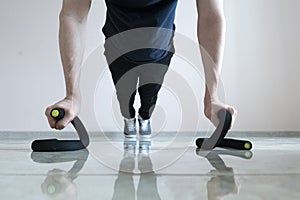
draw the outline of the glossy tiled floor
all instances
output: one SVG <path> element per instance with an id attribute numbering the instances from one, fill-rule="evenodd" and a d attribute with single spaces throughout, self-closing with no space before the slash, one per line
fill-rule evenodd
<path id="1" fill-rule="evenodd" d="M 293 200 L 300 199 L 300 133 L 288 134 L 251 134 L 247 135 L 252 142 L 254 147 L 252 151 L 238 151 L 217 149 L 211 152 L 197 152 L 194 145 L 195 135 L 188 133 L 177 134 L 173 133 L 165 133 L 157 135 L 151 140 L 124 141 L 120 133 L 93 134 L 88 151 L 84 150 L 66 153 L 32 153 L 30 149 L 31 140 L 38 138 L 57 137 L 58 133 L 12 133 L 2 132 L 0 146 L 0 199 L 14 200 L 57 199 L 69 200 L 120 199 L 140 200 L 144 199 L 155 200 L 159 199 L 166 200 L 222 199 L 263 200 L 289 199 Z M 244 133 L 234 133 L 232 137 L 246 136 Z M 68 137 L 72 134 L 67 133 L 62 136 Z M 151 141 L 151 146 L 149 152 L 147 148 Z"/>

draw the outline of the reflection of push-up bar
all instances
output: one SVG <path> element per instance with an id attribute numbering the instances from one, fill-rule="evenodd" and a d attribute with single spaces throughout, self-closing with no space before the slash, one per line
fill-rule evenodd
<path id="1" fill-rule="evenodd" d="M 218 117 L 220 121 L 219 124 L 214 132 L 210 138 L 199 138 L 196 140 L 196 144 L 198 148 L 206 150 L 210 150 L 216 147 L 229 148 L 231 148 L 241 150 L 249 150 L 252 148 L 252 144 L 250 141 L 234 139 L 224 138 L 226 135 L 230 127 L 232 119 L 232 116 L 230 112 L 226 110 L 220 110 L 218 113 Z"/>
<path id="2" fill-rule="evenodd" d="M 48 172 L 47 177 L 42 186 L 42 192 L 49 196 L 54 197 L 59 194 L 68 192 L 69 187 L 77 177 L 79 172 L 83 167 L 89 156 L 89 152 L 87 149 L 83 149 L 75 152 L 53 152 L 49 153 L 41 152 L 31 152 L 31 158 L 34 162 L 41 163 L 57 163 L 70 162 L 75 161 L 71 169 L 67 172 L 63 170 L 58 169 L 54 169 Z"/>
<path id="3" fill-rule="evenodd" d="M 196 149 L 196 151 L 195 151 L 198 156 L 201 156 L 207 158 L 215 158 L 211 155 L 226 155 L 235 157 L 249 160 L 250 159 L 252 158 L 253 154 L 250 150 L 244 150 L 238 151 L 227 149 L 223 149 L 217 150 L 215 149 L 207 153 L 203 151 L 200 150 L 202 149 Z M 214 161 L 213 160 L 213 159 L 209 159 L 209 161 Z M 212 162 L 210 162 L 212 164 L 213 166 Z M 215 168 L 217 169 L 216 166 Z"/>
<path id="4" fill-rule="evenodd" d="M 37 140 L 33 141 L 31 147 L 33 151 L 41 152 L 45 152 L 66 151 L 73 151 L 82 149 L 86 148 L 89 144 L 89 137 L 87 132 L 83 124 L 79 118 L 75 117 L 73 121 L 71 122 L 77 132 L 78 135 L 80 140 L 59 140 L 55 139 Z M 51 111 L 51 116 L 58 121 L 59 120 L 60 120 L 64 117 L 65 113 L 63 109 L 56 108 Z"/>
<path id="5" fill-rule="evenodd" d="M 239 186 L 236 182 L 234 171 L 234 169 L 227 165 L 222 159 L 220 155 L 227 155 L 244 159 L 249 160 L 253 156 L 252 152 L 247 150 L 241 151 L 229 150 L 227 149 L 215 150 L 209 151 L 206 155 L 206 151 L 201 151 L 201 149 L 196 149 L 196 154 L 202 157 L 205 157 L 208 161 L 216 170 L 211 170 L 210 173 L 211 179 L 207 183 L 207 187 L 208 199 L 222 199 L 226 196 L 230 194 L 237 194 Z"/>
<path id="6" fill-rule="evenodd" d="M 72 178 L 73 179 L 75 179 L 80 170 L 82 169 L 89 156 L 89 151 L 86 149 L 82 149 L 82 150 L 74 152 L 54 152 L 50 153 L 36 152 L 32 152 L 31 154 L 31 158 L 34 162 L 39 163 L 46 163 L 50 164 L 55 163 L 60 163 L 76 161 L 68 172 Z"/>

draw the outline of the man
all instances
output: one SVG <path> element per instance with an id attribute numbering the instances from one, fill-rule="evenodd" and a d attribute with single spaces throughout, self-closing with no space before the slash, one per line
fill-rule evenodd
<path id="1" fill-rule="evenodd" d="M 61 56 L 64 72 L 66 88 L 66 98 L 53 105 L 48 107 L 45 112 L 51 127 L 57 129 L 62 129 L 66 127 L 69 122 L 79 114 L 81 101 L 79 83 L 80 68 L 82 64 L 86 35 L 87 18 L 91 4 L 91 0 L 64 0 L 60 16 L 60 21 L 59 40 Z M 225 20 L 223 10 L 223 0 L 197 0 L 198 20 L 198 38 L 201 49 L 204 66 L 206 85 L 204 101 L 204 114 L 214 125 L 218 125 L 218 118 L 216 114 L 219 110 L 224 108 L 231 112 L 233 119 L 232 126 L 236 117 L 236 111 L 232 106 L 226 105 L 219 101 L 217 91 L 222 64 L 225 38 Z M 163 28 L 169 30 L 174 29 L 174 24 L 175 10 L 178 0 L 106 0 L 107 10 L 107 16 L 105 25 L 103 29 L 107 41 L 116 36 L 132 29 L 146 27 L 152 27 Z M 105 52 L 112 76 L 116 88 L 122 114 L 124 118 L 124 133 L 126 137 L 136 137 L 135 122 L 135 112 L 132 106 L 135 93 L 135 89 L 131 90 L 123 99 L 122 94 L 126 93 L 126 89 L 120 89 L 118 83 L 121 78 L 141 63 L 144 64 L 161 64 L 168 67 L 172 57 L 172 41 L 167 41 L 171 46 L 164 51 L 151 48 L 140 51 L 126 52 L 114 61 L 110 60 L 110 54 L 114 54 L 113 45 L 106 45 Z M 153 77 L 160 77 L 152 84 L 147 82 L 138 89 L 141 99 L 142 104 L 139 113 L 140 135 L 147 137 L 151 136 L 150 118 L 157 99 L 157 95 L 167 69 L 162 69 L 155 73 Z M 56 107 L 61 108 L 65 110 L 65 116 L 61 121 L 55 121 L 50 115 L 50 110 Z M 142 81 L 142 74 L 137 72 L 138 76 L 134 77 L 135 81 L 132 85 L 136 86 L 138 77 Z M 171 40 L 167 33 L 166 39 Z"/>

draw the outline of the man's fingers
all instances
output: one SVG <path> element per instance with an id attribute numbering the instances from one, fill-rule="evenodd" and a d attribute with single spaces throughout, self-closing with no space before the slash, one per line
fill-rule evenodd
<path id="1" fill-rule="evenodd" d="M 65 116 L 63 118 L 56 122 L 56 124 L 55 128 L 59 130 L 61 130 L 65 128 L 74 118 L 75 116 L 71 114 L 67 111 L 65 109 Z"/>
<path id="2" fill-rule="evenodd" d="M 55 128 L 56 126 L 56 120 L 51 117 L 47 117 L 48 119 L 49 124 L 51 128 Z"/>
<path id="3" fill-rule="evenodd" d="M 46 108 L 45 113 L 46 116 L 49 124 L 51 128 L 55 128 L 56 124 L 56 120 L 51 116 L 51 110 L 53 109 L 52 106 L 50 106 Z"/>
<path id="4" fill-rule="evenodd" d="M 214 113 L 211 117 L 211 119 L 210 119 L 214 126 L 217 127 L 220 122 L 220 121 L 217 115 L 215 114 Z"/>
<path id="5" fill-rule="evenodd" d="M 59 130 L 61 130 L 65 128 L 72 120 L 67 118 L 68 117 L 65 117 L 62 119 L 57 122 L 56 121 L 56 125 L 55 128 Z"/>
<path id="6" fill-rule="evenodd" d="M 236 109 L 232 107 L 228 107 L 227 110 L 231 113 L 232 117 L 231 126 L 230 124 L 230 129 L 232 129 L 235 122 L 235 121 L 237 114 L 237 110 Z"/>
<path id="7" fill-rule="evenodd" d="M 51 116 L 51 110 L 59 106 L 54 105 L 52 106 L 50 106 L 46 108 L 45 113 L 45 114 L 47 117 L 50 127 L 58 130 L 62 130 L 63 129 L 72 121 L 72 116 L 71 118 L 70 114 L 65 114 L 65 116 L 61 119 L 57 121 L 56 119 Z M 65 108 L 64 110 L 66 111 Z"/>

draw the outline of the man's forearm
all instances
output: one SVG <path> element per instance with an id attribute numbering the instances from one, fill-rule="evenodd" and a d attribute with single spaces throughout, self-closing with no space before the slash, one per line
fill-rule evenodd
<path id="1" fill-rule="evenodd" d="M 220 75 L 222 67 L 223 55 L 225 39 L 224 33 L 223 33 L 225 29 L 222 24 L 215 24 L 207 30 L 199 30 L 199 40 L 201 52 L 205 75 L 206 87 L 206 96 L 212 99 L 217 99 L 217 92 L 219 80 Z M 201 26 L 198 28 L 201 29 Z"/>
<path id="2" fill-rule="evenodd" d="M 80 97 L 79 80 L 80 82 L 80 70 L 82 63 L 85 46 L 86 32 L 86 23 L 87 25 L 86 19 L 80 21 L 73 17 L 63 13 L 61 13 L 60 16 L 59 42 L 60 48 L 61 58 L 63 66 L 65 79 L 66 89 L 66 96 L 69 98 L 76 97 Z"/>
<path id="3" fill-rule="evenodd" d="M 59 36 L 59 41 L 61 58 L 64 71 L 65 80 L 66 88 L 66 98 L 71 100 L 75 98 L 80 101 L 80 89 L 79 85 L 80 79 L 80 69 L 82 64 L 85 47 L 86 34 L 87 20 L 91 4 L 91 0 L 63 0 L 62 8 L 59 17 L 60 21 Z"/>
<path id="4" fill-rule="evenodd" d="M 204 68 L 206 84 L 206 90 L 205 99 L 212 101 L 217 100 L 218 96 L 217 91 L 222 65 L 225 41 L 225 31 L 226 27 L 225 22 L 225 18 L 223 14 L 223 0 L 206 1 L 208 0 L 199 0 L 198 3 L 198 37 Z"/>

